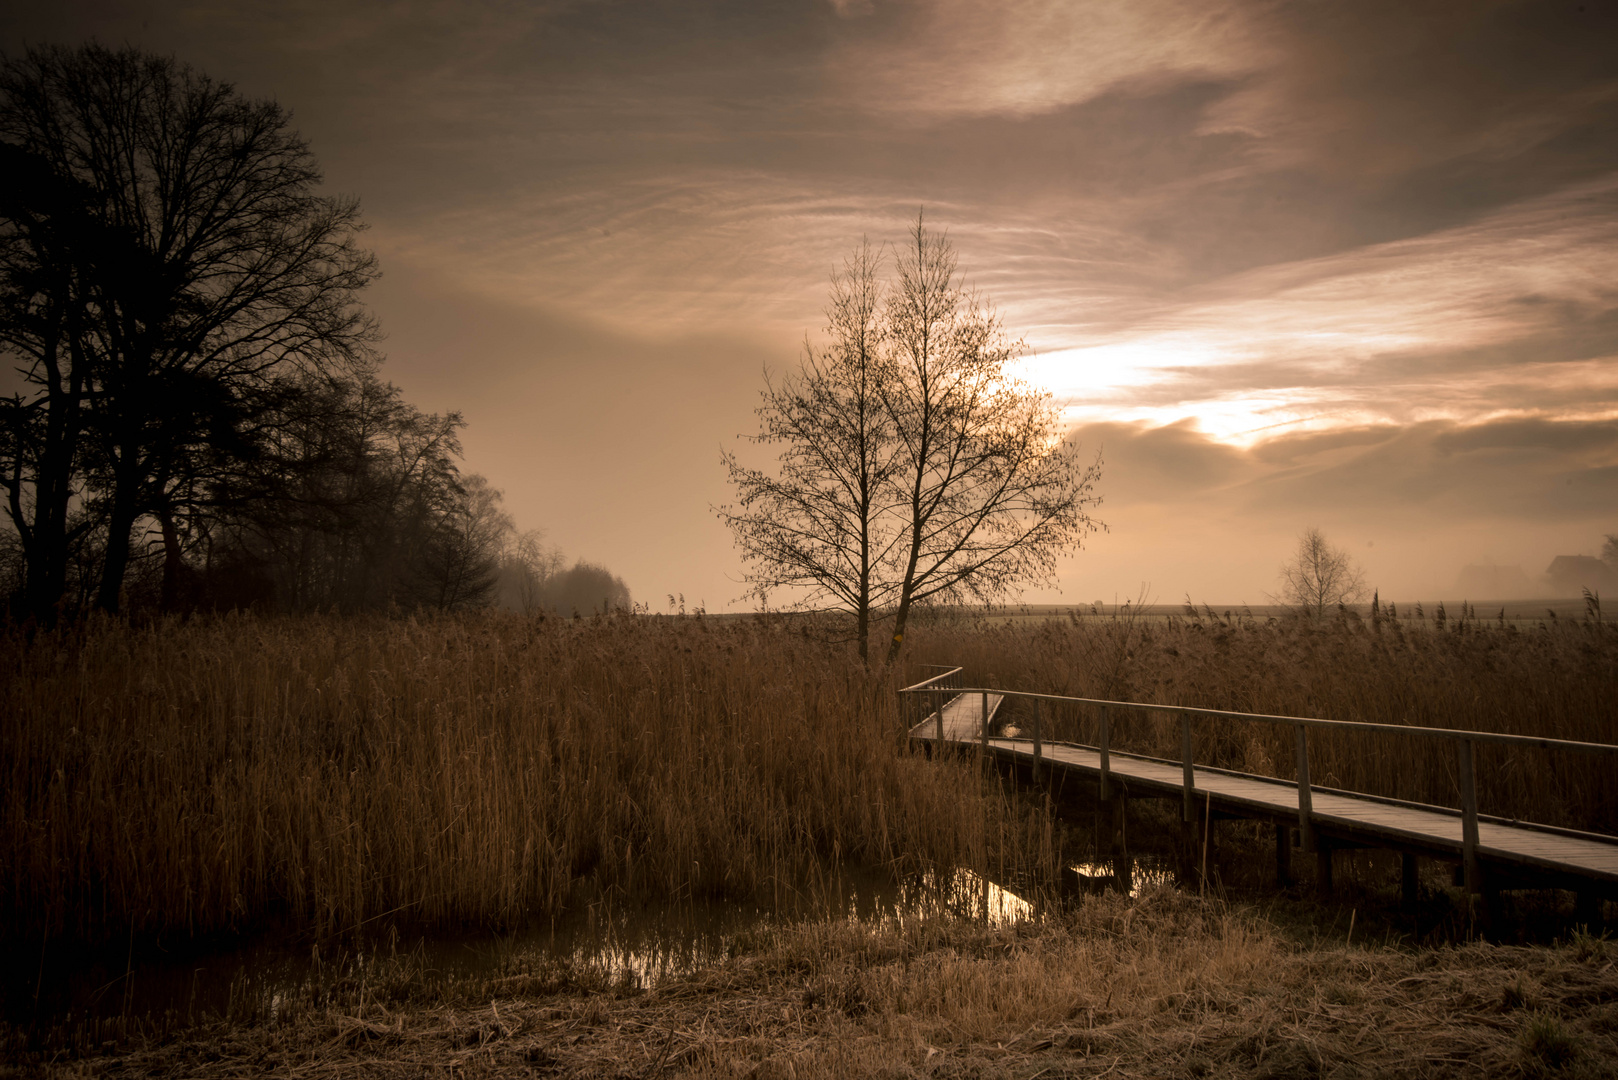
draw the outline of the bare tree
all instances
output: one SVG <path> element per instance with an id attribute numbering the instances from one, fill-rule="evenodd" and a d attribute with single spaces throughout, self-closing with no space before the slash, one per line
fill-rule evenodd
<path id="1" fill-rule="evenodd" d="M 800 372 L 777 382 L 765 381 L 757 442 L 779 448 L 779 474 L 743 466 L 731 452 L 722 455 L 740 505 L 719 507 L 718 516 L 731 528 L 747 565 L 746 580 L 753 595 L 766 604 L 772 591 L 798 589 L 800 606 L 830 605 L 854 614 L 860 656 L 868 660 L 871 614 L 896 598 L 896 582 L 881 570 L 901 544 L 901 521 L 891 514 L 891 482 L 901 462 L 901 447 L 881 392 L 890 370 L 881 353 L 879 256 L 864 242 L 832 277 L 830 301 L 826 310 L 828 345 L 818 350 L 806 340 Z"/>
<path id="2" fill-rule="evenodd" d="M 484 476 L 474 474 L 464 477 L 450 492 L 449 505 L 431 521 L 419 550 L 419 574 L 428 592 L 423 598 L 428 605 L 444 610 L 486 606 L 495 600 L 499 577 L 501 554 L 515 528 L 512 517 L 502 509 L 503 492 L 491 487 Z"/>
<path id="3" fill-rule="evenodd" d="M 1601 559 L 1618 571 L 1618 534 L 1606 534 L 1601 551 Z"/>
<path id="4" fill-rule="evenodd" d="M 0 141 L 20 173 L 49 178 L 0 206 L 0 348 L 16 358 L 27 391 L 7 403 L 3 464 L 11 516 L 28 549 L 31 604 L 42 613 L 60 569 L 44 553 L 64 533 L 65 507 L 87 498 L 102 508 L 105 536 L 98 606 L 116 611 L 136 522 L 145 515 L 172 514 L 200 490 L 192 464 L 198 456 L 240 440 L 251 424 L 254 395 L 284 371 L 366 370 L 375 324 L 356 304 L 356 293 L 377 274 L 373 257 L 354 244 L 361 225 L 356 201 L 316 196 L 320 175 L 307 146 L 275 102 L 251 100 L 171 59 L 89 45 L 77 50 L 42 46 L 0 64 Z"/>
<path id="5" fill-rule="evenodd" d="M 529 530 L 511 537 L 501 559 L 499 590 L 499 604 L 532 617 L 542 609 L 546 587 L 563 568 L 563 558 L 560 551 L 544 544 L 541 530 Z"/>
<path id="6" fill-rule="evenodd" d="M 1317 527 L 1309 527 L 1301 534 L 1293 559 L 1281 567 L 1282 586 L 1280 600 L 1318 619 L 1333 607 L 1362 600 L 1366 590 L 1363 573 L 1346 550 L 1332 545 Z"/>
<path id="7" fill-rule="evenodd" d="M 869 630 L 876 615 L 891 610 L 895 623 L 887 659 L 896 657 L 914 605 L 954 599 L 998 600 L 1022 584 L 1051 581 L 1057 558 L 1099 525 L 1090 518 L 1101 462 L 1081 467 L 1077 448 L 1061 438 L 1050 397 L 1010 378 L 1004 368 L 1022 346 L 1007 340 L 994 313 L 958 287 L 954 252 L 945 238 L 927 232 L 919 216 L 885 299 L 876 277 L 876 260 L 864 244 L 835 276 L 828 313 L 829 345 L 818 353 L 808 344 L 799 375 L 766 387 L 758 441 L 780 447 L 778 474 L 744 467 L 729 453 L 724 457 L 741 506 L 718 508 L 749 564 L 747 581 L 761 598 L 771 589 L 796 588 L 806 605 L 828 604 L 854 614 L 861 655 L 869 660 Z"/>
<path id="8" fill-rule="evenodd" d="M 994 310 L 958 285 L 956 255 L 946 235 L 928 233 L 919 214 L 898 262 L 898 279 L 885 307 L 885 335 L 893 370 L 881 389 L 903 451 L 896 482 L 906 538 L 897 577 L 898 599 L 888 660 L 897 657 L 913 604 L 946 600 L 997 601 L 1025 584 L 1052 582 L 1058 556 L 1077 549 L 1086 535 L 1102 526 L 1089 515 L 1099 503 L 1100 458 L 1081 466 L 1078 446 L 1061 437 L 1051 396 L 1009 377 L 1004 367 L 1024 350 L 1021 341 L 1009 341 Z"/>

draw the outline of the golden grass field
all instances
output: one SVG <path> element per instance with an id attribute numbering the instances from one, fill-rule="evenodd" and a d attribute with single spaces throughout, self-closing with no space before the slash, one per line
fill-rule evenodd
<path id="1" fill-rule="evenodd" d="M 965 763 L 939 765 L 907 751 L 894 688 L 924 676 L 921 663 L 963 663 L 970 678 L 1002 687 L 1283 713 L 1519 732 L 1618 742 L 1618 633 L 1611 624 L 1566 623 L 1540 630 L 1382 623 L 1078 618 L 1009 622 L 940 618 L 915 630 L 905 669 L 864 671 L 829 627 L 811 621 L 630 615 L 546 622 L 488 614 L 404 619 L 228 617 L 132 626 L 108 621 L 51 636 L 4 636 L 0 776 L 0 913 L 9 943 L 283 929 L 318 936 L 389 925 L 510 927 L 561 910 L 584 889 L 679 898 L 758 896 L 827 863 L 987 869 L 1005 880 L 1049 878 L 1070 857 L 1036 801 L 1012 798 Z M 1483 811 L 1618 833 L 1618 786 L 1600 759 L 1481 750 L 1479 784 Z M 1454 804 L 1453 748 L 1416 741 L 1396 748 L 1349 736 L 1315 741 L 1314 782 Z M 1230 722 L 1199 735 L 1199 752 L 1236 767 L 1289 775 L 1292 732 Z M 1172 720 L 1121 722 L 1120 745 L 1178 754 Z M 1070 715 L 1052 733 L 1087 737 L 1084 717 Z"/>

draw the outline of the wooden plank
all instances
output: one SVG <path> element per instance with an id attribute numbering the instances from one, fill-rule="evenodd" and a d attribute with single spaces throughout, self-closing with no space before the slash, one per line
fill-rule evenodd
<path id="1" fill-rule="evenodd" d="M 978 742 L 982 720 L 982 694 L 975 693 L 968 695 L 957 695 L 947 702 L 943 708 L 944 736 L 946 742 Z M 910 737 L 930 741 L 936 740 L 938 711 L 934 710 L 922 721 L 910 729 Z M 989 694 L 989 717 L 991 724 L 1005 695 Z M 1027 745 L 1031 756 L 1031 742 L 1018 740 L 1019 745 Z"/>

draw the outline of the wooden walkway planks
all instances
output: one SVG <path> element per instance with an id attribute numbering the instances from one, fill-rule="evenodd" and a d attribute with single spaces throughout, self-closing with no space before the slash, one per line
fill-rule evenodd
<path id="1" fill-rule="evenodd" d="M 1459 859 L 1463 851 L 1462 820 L 1458 812 L 1317 789 L 1311 791 L 1313 827 L 1352 842 L 1424 852 L 1442 857 Z M 1564 875 L 1618 885 L 1618 840 L 1566 833 L 1480 820 L 1478 855 L 1487 862 Z M 1298 788 L 1290 781 L 1194 767 L 1193 790 L 1199 806 L 1207 798 L 1220 813 L 1297 823 Z M 1109 755 L 1109 771 L 1114 781 L 1137 794 L 1180 796 L 1183 789 L 1183 766 L 1113 751 Z M 944 741 L 962 744 L 979 744 L 983 725 L 983 694 L 961 694 L 944 706 Z M 1100 775 L 1100 752 L 1088 746 L 1043 744 L 1040 760 L 1050 768 L 1094 778 Z M 984 744 L 998 757 L 1024 764 L 1033 763 L 1032 739 L 992 737 Z M 910 730 L 911 737 L 932 742 L 937 736 L 937 712 Z M 989 712 L 991 720 L 1002 699 L 990 693 Z"/>
<path id="2" fill-rule="evenodd" d="M 1004 699 L 1002 694 L 957 694 L 946 703 L 943 710 L 945 742 L 978 742 L 985 722 L 984 698 L 987 697 L 987 716 L 990 723 Z M 938 713 L 936 709 L 910 730 L 911 737 L 932 740 L 936 739 Z"/>

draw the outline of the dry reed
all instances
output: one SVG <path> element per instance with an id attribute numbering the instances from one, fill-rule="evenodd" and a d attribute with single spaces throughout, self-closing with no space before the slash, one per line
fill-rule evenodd
<path id="1" fill-rule="evenodd" d="M 562 909 L 580 886 L 675 898 L 759 894 L 821 862 L 1002 867 L 1041 849 L 1017 841 L 1036 826 L 962 765 L 939 768 L 905 750 L 889 679 L 865 674 L 845 646 L 826 644 L 795 624 L 645 616 L 543 621 L 490 615 L 420 619 L 228 618 L 133 627 L 106 622 L 64 634 L 0 639 L 3 764 L 0 803 L 0 935 L 14 940 L 231 932 L 275 926 L 319 935 L 402 924 L 510 926 Z"/>
<path id="2" fill-rule="evenodd" d="M 966 664 L 969 680 L 1012 688 L 1259 711 L 1508 731 L 1617 742 L 1618 632 L 1601 623 L 1521 631 L 1470 626 L 1438 632 L 1399 623 L 1085 620 L 942 622 L 916 629 L 907 671 L 865 673 L 845 645 L 829 644 L 800 622 L 632 616 L 542 622 L 492 615 L 432 619 L 229 618 L 133 627 L 107 622 L 56 635 L 0 637 L 3 784 L 0 791 L 0 934 L 7 942 L 242 931 L 276 926 L 315 935 L 400 924 L 510 926 L 561 910 L 584 889 L 678 898 L 761 895 L 826 863 L 887 864 L 902 870 L 965 865 L 1006 881 L 1056 876 L 1067 834 L 962 763 L 939 765 L 907 752 L 893 689 L 933 661 Z M 1484 811 L 1618 833 L 1618 788 L 1607 760 L 1483 750 L 1478 775 Z M 1453 805 L 1453 747 L 1414 740 L 1401 747 L 1351 735 L 1313 740 L 1314 781 Z M 1222 722 L 1200 730 L 1198 752 L 1224 765 L 1289 776 L 1290 730 Z M 1173 721 L 1119 720 L 1122 746 L 1176 756 Z M 1047 717 L 1053 735 L 1093 739 L 1092 717 Z"/>

